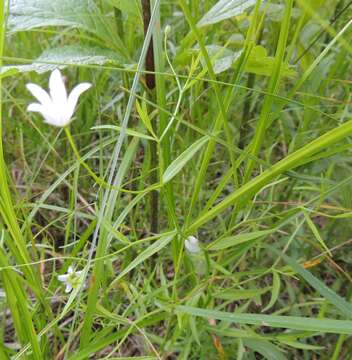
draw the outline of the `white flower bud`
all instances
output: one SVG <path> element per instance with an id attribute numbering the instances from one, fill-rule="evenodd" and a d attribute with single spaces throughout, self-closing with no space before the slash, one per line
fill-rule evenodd
<path id="1" fill-rule="evenodd" d="M 199 242 L 197 238 L 193 236 L 189 236 L 185 241 L 185 246 L 186 250 L 192 254 L 198 254 L 201 250 L 199 244 Z"/>
<path id="2" fill-rule="evenodd" d="M 171 30 L 171 26 L 170 25 L 166 25 L 165 30 L 164 31 L 166 37 L 170 32 Z"/>

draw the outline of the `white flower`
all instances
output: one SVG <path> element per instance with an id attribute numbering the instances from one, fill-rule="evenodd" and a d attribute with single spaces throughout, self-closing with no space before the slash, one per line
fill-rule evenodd
<path id="1" fill-rule="evenodd" d="M 185 241 L 185 246 L 187 251 L 193 254 L 196 254 L 200 252 L 201 250 L 199 244 L 199 242 L 197 238 L 193 236 L 189 236 Z"/>
<path id="2" fill-rule="evenodd" d="M 91 83 L 81 83 L 74 87 L 68 97 L 67 94 L 63 78 L 59 70 L 55 69 L 50 75 L 49 86 L 50 95 L 38 85 L 30 83 L 25 86 L 40 103 L 32 103 L 28 106 L 27 110 L 31 112 L 38 112 L 42 114 L 46 123 L 59 127 L 64 127 L 70 123 L 79 97 L 82 93 L 91 87 Z"/>
<path id="3" fill-rule="evenodd" d="M 71 292 L 73 288 L 77 287 L 80 283 L 82 279 L 81 280 L 81 275 L 83 271 L 74 271 L 73 267 L 69 266 L 67 273 L 62 275 L 58 275 L 58 280 L 62 282 L 66 285 L 65 289 L 65 293 L 67 293 Z"/>

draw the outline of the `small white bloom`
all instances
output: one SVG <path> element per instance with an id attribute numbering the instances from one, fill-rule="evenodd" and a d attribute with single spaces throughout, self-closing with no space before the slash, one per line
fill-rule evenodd
<path id="1" fill-rule="evenodd" d="M 185 241 L 185 244 L 186 250 L 193 254 L 196 254 L 200 252 L 201 250 L 199 244 L 199 242 L 197 238 L 193 236 L 189 236 Z"/>
<path id="2" fill-rule="evenodd" d="M 62 275 L 58 275 L 58 280 L 64 283 L 66 287 L 65 288 L 65 293 L 67 293 L 71 292 L 73 288 L 77 287 L 80 283 L 82 279 L 81 280 L 81 275 L 83 271 L 74 271 L 73 267 L 69 266 L 67 273 Z"/>
<path id="3" fill-rule="evenodd" d="M 82 93 L 91 87 L 91 83 L 81 83 L 74 87 L 68 97 L 67 94 L 63 78 L 59 70 L 55 69 L 50 75 L 49 84 L 49 88 L 50 94 L 36 84 L 30 83 L 26 85 L 27 88 L 31 93 L 40 103 L 32 103 L 28 106 L 27 110 L 31 112 L 38 112 L 42 114 L 46 123 L 59 127 L 64 127 L 70 123 L 79 97 Z"/>

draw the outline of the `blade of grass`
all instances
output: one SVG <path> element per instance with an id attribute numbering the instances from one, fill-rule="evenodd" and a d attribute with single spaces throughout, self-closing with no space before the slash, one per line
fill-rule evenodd
<path id="1" fill-rule="evenodd" d="M 278 250 L 272 246 L 268 246 L 269 249 L 279 256 L 289 265 L 290 265 L 295 272 L 300 275 L 322 296 L 338 309 L 343 314 L 348 318 L 352 318 L 352 304 L 351 304 L 337 294 L 314 276 L 312 273 L 305 269 L 294 260 L 288 256 L 282 253 Z"/>
<path id="2" fill-rule="evenodd" d="M 188 234 L 194 233 L 200 226 L 209 221 L 227 208 L 245 197 L 252 196 L 276 177 L 286 171 L 299 166 L 300 162 L 329 146 L 334 144 L 351 134 L 352 130 L 352 120 L 349 120 L 348 122 L 322 135 L 305 146 L 284 158 L 268 169 L 229 195 L 218 204 L 194 221 L 188 228 L 186 232 Z"/>
<path id="3" fill-rule="evenodd" d="M 237 68 L 231 81 L 234 85 L 232 88 L 230 87 L 225 96 L 224 107 L 225 105 L 225 115 L 229 108 L 237 89 L 236 85 L 238 85 L 244 71 L 247 60 L 254 45 L 255 35 L 255 30 L 258 20 L 260 0 L 258 0 L 254 9 L 244 46 L 244 50 L 240 57 Z M 186 225 L 191 222 L 191 215 L 198 199 L 199 193 L 202 185 L 212 156 L 214 151 L 216 142 L 211 138 L 204 153 L 202 162 L 196 179 L 186 220 Z M 202 45 L 201 50 L 203 47 L 202 53 L 204 58 L 209 58 L 205 46 L 202 41 L 199 33 L 191 19 L 190 18 L 189 22 L 194 34 L 198 34 L 198 42 L 200 39 L 200 47 Z M 215 120 L 212 133 L 216 134 L 221 129 L 224 119 L 222 113 L 220 113 Z M 206 67 L 212 69 L 210 59 L 208 59 L 209 66 Z M 216 82 L 215 74 L 210 80 Z M 236 166 L 231 170 L 235 173 L 237 168 Z M 187 11 L 186 6 L 185 9 Z"/>
<path id="4" fill-rule="evenodd" d="M 232 313 L 215 310 L 211 310 L 181 305 L 177 305 L 175 308 L 176 312 L 209 319 L 215 319 L 231 323 L 252 325 L 279 328 L 317 332 L 321 333 L 352 334 L 352 321 L 329 319 L 328 318 L 320 319 L 305 317 L 283 316 L 258 314 L 236 313 Z"/>
<path id="5" fill-rule="evenodd" d="M 153 29 L 155 25 L 157 10 L 159 8 L 160 0 L 156 0 L 153 8 L 151 17 L 142 48 L 137 67 L 137 71 L 134 77 L 132 86 L 125 114 L 121 126 L 120 134 L 113 151 L 111 163 L 109 169 L 108 183 L 115 186 L 122 182 L 122 180 L 116 170 L 120 153 L 125 136 L 128 123 L 132 109 L 136 96 L 139 80 L 151 39 Z M 88 269 L 92 260 L 96 245 L 98 244 L 97 255 L 99 257 L 103 256 L 106 250 L 107 236 L 106 232 L 100 235 L 100 227 L 104 218 L 111 219 L 118 191 L 110 191 L 107 189 L 104 193 L 101 206 L 99 211 L 97 223 L 88 257 L 88 262 L 83 275 L 83 284 L 88 275 Z M 80 345 L 82 349 L 89 343 L 92 330 L 92 325 L 95 308 L 98 298 L 100 283 L 99 279 L 105 275 L 102 269 L 103 263 L 99 261 L 94 263 L 92 278 L 94 279 L 88 292 L 87 309 L 80 338 Z M 75 315 L 78 316 L 79 302 L 82 290 L 78 293 L 77 302 L 77 307 Z"/>
<path id="6" fill-rule="evenodd" d="M 249 145 L 250 149 L 250 155 L 257 156 L 262 145 L 269 120 L 270 115 L 274 100 L 271 94 L 275 94 L 278 92 L 284 63 L 284 58 L 289 31 L 291 12 L 293 5 L 293 0 L 289 0 L 285 2 L 285 11 L 283 20 L 281 24 L 280 34 L 275 56 L 274 69 L 268 85 L 268 93 L 265 97 L 263 105 L 258 122 L 255 129 L 255 134 L 251 144 Z M 254 163 L 250 158 L 247 164 L 244 178 L 244 182 L 247 182 L 251 175 L 254 165 Z"/>

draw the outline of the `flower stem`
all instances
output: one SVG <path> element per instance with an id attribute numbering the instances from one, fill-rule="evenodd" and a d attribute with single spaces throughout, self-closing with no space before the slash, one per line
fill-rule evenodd
<path id="1" fill-rule="evenodd" d="M 76 157 L 79 162 L 88 172 L 98 184 L 103 186 L 106 187 L 112 187 L 102 179 L 96 175 L 92 169 L 90 168 L 88 164 L 83 161 L 75 144 L 71 133 L 68 127 L 65 127 L 64 130 L 71 147 Z"/>
<path id="2" fill-rule="evenodd" d="M 76 157 L 79 162 L 88 172 L 95 181 L 100 185 L 105 188 L 113 190 L 117 190 L 123 192 L 138 194 L 145 192 L 154 191 L 156 192 L 161 186 L 161 184 L 156 182 L 151 184 L 151 186 L 141 191 L 135 191 L 123 189 L 123 188 L 111 185 L 95 174 L 94 172 L 89 166 L 81 157 L 77 148 L 75 144 L 71 133 L 68 127 L 65 127 L 64 130 L 69 142 L 72 149 Z"/>

